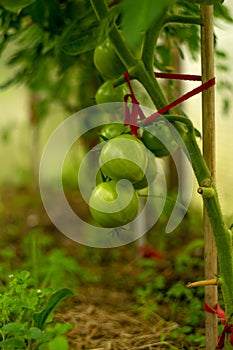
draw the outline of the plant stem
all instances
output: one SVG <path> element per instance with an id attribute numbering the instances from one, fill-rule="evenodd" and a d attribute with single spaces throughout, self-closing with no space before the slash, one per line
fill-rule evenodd
<path id="1" fill-rule="evenodd" d="M 108 35 L 114 47 L 117 54 L 127 69 L 137 64 L 137 60 L 134 56 L 130 51 L 124 41 L 120 33 L 115 25 L 113 25 L 113 27 L 109 33 Z M 90 2 L 95 12 L 98 19 L 100 20 L 104 19 L 108 16 L 109 12 L 108 8 L 106 4 L 105 0 L 90 0 Z"/>
<path id="2" fill-rule="evenodd" d="M 169 23 L 174 23 L 190 24 L 194 24 L 201 25 L 201 18 L 197 16 L 190 16 L 174 15 L 170 15 L 164 18 L 163 24 L 165 25 Z"/>
<path id="3" fill-rule="evenodd" d="M 203 188 L 202 195 L 203 201 L 207 212 L 212 229 L 214 234 L 218 255 L 221 280 L 221 287 L 225 305 L 226 316 L 230 323 L 233 318 L 233 269 L 232 246 L 232 232 L 226 225 L 224 221 L 215 185 L 212 178 L 209 170 L 198 146 L 195 137 L 194 128 L 192 127 L 192 123 L 188 118 L 180 116 L 168 116 L 167 118 L 172 122 L 176 121 L 178 126 L 182 122 L 186 127 L 186 132 L 181 136 L 186 146 L 191 159 L 193 169 L 199 185 L 202 190 Z M 212 189 L 206 194 L 205 189 Z"/>
<path id="4" fill-rule="evenodd" d="M 145 35 L 144 45 L 143 46 L 142 59 L 144 63 L 146 68 L 151 74 L 152 75 L 153 74 L 154 62 L 154 58 L 156 45 L 160 32 L 161 28 L 163 27 L 164 21 L 164 16 L 161 16 L 159 21 L 156 21 L 147 31 Z"/>
<path id="5" fill-rule="evenodd" d="M 143 62 L 141 61 L 138 65 L 133 68 L 133 72 L 136 79 L 141 83 L 148 93 L 152 100 L 156 108 L 159 109 L 163 107 L 167 104 L 167 101 L 160 87 L 154 74 L 155 73 L 151 74 L 146 68 Z"/>

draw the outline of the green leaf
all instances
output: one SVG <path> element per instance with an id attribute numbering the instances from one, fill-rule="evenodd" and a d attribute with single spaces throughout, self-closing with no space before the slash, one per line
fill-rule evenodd
<path id="1" fill-rule="evenodd" d="M 113 15 L 106 18 L 99 22 L 97 20 L 95 14 L 91 12 L 84 17 L 77 21 L 72 22 L 67 28 L 64 32 L 62 36 L 59 44 L 63 52 L 69 55 L 78 55 L 92 50 L 104 41 L 113 24 Z"/>
<path id="2" fill-rule="evenodd" d="M 9 350 L 11 350 L 16 349 L 21 350 L 25 349 L 25 342 L 23 338 L 24 337 L 11 337 L 13 338 L 9 338 L 0 342 L 0 349 Z"/>
<path id="3" fill-rule="evenodd" d="M 53 340 L 49 342 L 48 347 L 49 350 L 69 350 L 69 345 L 68 341 L 66 337 L 61 335 L 54 338 Z"/>
<path id="4" fill-rule="evenodd" d="M 122 22 L 124 35 L 127 41 L 131 48 L 137 50 L 140 46 L 143 39 L 144 33 L 149 29 L 151 25 L 157 21 L 159 21 L 166 11 L 173 0 L 154 1 L 148 0 L 124 0 L 119 6 L 120 11 L 122 15 Z"/>
<path id="5" fill-rule="evenodd" d="M 38 312 L 33 315 L 33 318 L 38 327 L 42 330 L 43 326 L 48 318 L 61 300 L 62 300 L 73 295 L 73 293 L 70 289 L 64 288 L 63 288 L 54 293 L 49 299 L 46 306 L 42 311 Z"/>
<path id="6" fill-rule="evenodd" d="M 5 324 L 2 328 L 1 326 L 1 333 L 11 335 L 21 335 L 24 331 L 24 326 L 22 324 L 15 322 Z"/>
<path id="7" fill-rule="evenodd" d="M 34 2 L 36 1 L 34 0 L 0 0 L 0 5 L 2 6 L 6 9 L 13 12 L 18 12 L 19 10 L 24 8 L 28 6 Z"/>
<path id="8" fill-rule="evenodd" d="M 228 7 L 225 6 L 220 4 L 221 3 L 216 3 L 214 6 L 214 13 L 215 17 L 219 18 L 226 21 L 226 22 L 233 23 L 233 18 L 230 12 Z"/>
<path id="9" fill-rule="evenodd" d="M 28 332 L 25 336 L 26 339 L 35 340 L 40 340 L 44 338 L 45 338 L 45 336 L 44 332 L 40 331 L 42 330 L 36 327 L 31 327 Z"/>

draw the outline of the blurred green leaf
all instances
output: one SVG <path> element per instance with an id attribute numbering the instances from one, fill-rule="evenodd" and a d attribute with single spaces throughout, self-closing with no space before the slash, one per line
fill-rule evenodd
<path id="1" fill-rule="evenodd" d="M 38 312 L 33 315 L 33 318 L 38 327 L 42 330 L 43 326 L 48 318 L 54 310 L 59 302 L 64 299 L 68 297 L 73 296 L 73 292 L 69 289 L 65 288 L 63 288 L 54 293 L 49 299 L 46 306 L 42 311 Z"/>
<path id="2" fill-rule="evenodd" d="M 215 17 L 225 20 L 226 22 L 233 23 L 233 18 L 228 7 L 219 3 L 216 3 L 214 6 L 214 13 Z"/>
<path id="3" fill-rule="evenodd" d="M 34 0 L 0 0 L 0 5 L 4 7 L 6 9 L 13 12 L 17 12 L 21 9 L 28 6 L 34 2 L 36 1 Z"/>
<path id="4" fill-rule="evenodd" d="M 61 335 L 56 337 L 51 341 L 49 342 L 48 346 L 49 350 L 69 350 L 69 344 L 67 338 Z"/>
<path id="5" fill-rule="evenodd" d="M 173 0 L 154 1 L 148 0 L 124 0 L 119 6 L 120 13 L 122 14 L 122 24 L 124 35 L 127 41 L 131 48 L 137 50 L 142 42 L 144 33 L 148 30 L 152 24 L 159 20 L 166 11 Z"/>
<path id="6" fill-rule="evenodd" d="M 23 337 L 19 337 L 15 336 L 16 337 L 9 338 L 5 340 L 1 341 L 0 342 L 0 348 L 6 350 L 21 349 L 25 349 L 25 343 Z"/>
<path id="7" fill-rule="evenodd" d="M 82 18 L 77 21 L 73 21 L 66 29 L 61 37 L 59 44 L 63 52 L 69 55 L 79 55 L 86 52 L 93 50 L 96 46 L 102 43 L 105 39 L 113 24 L 115 16 L 111 16 L 99 22 L 96 18 L 94 12 L 89 12 L 86 16 Z"/>

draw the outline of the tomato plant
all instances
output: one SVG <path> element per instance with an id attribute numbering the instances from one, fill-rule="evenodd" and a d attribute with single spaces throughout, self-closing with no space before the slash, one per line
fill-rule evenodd
<path id="1" fill-rule="evenodd" d="M 94 63 L 97 69 L 101 74 L 104 78 L 110 79 L 114 78 L 119 75 L 124 73 L 126 69 L 119 58 L 116 54 L 109 39 L 107 38 L 104 42 L 96 47 L 94 51 Z"/>
<path id="2" fill-rule="evenodd" d="M 141 142 L 133 136 L 125 134 L 116 137 L 106 142 L 101 151 L 99 159 L 100 166 L 102 171 L 104 175 L 112 179 L 117 180 L 122 179 L 126 179 L 134 183 L 141 181 L 144 177 L 148 161 L 146 149 L 142 142 Z"/>
<path id="3" fill-rule="evenodd" d="M 216 17 L 232 24 L 232 18 L 226 6 L 217 0 L 166 0 L 162 1 L 138 0 L 127 0 L 116 2 L 101 0 L 69 0 L 65 1 L 19 0 L 0 0 L 1 31 L 0 36 L 1 53 L 10 45 L 12 54 L 7 55 L 7 62 L 12 72 L 12 76 L 0 85 L 2 89 L 16 83 L 26 83 L 31 91 L 41 99 L 41 110 L 45 103 L 50 106 L 55 99 L 70 111 L 85 107 L 94 101 L 95 94 L 96 103 L 123 102 L 124 95 L 129 92 L 125 87 L 124 70 L 128 71 L 130 79 L 134 80 L 142 86 L 156 110 L 168 105 L 166 86 L 160 84 L 154 72 L 156 68 L 165 73 L 174 69 L 174 45 L 182 58 L 186 51 L 182 51 L 184 45 L 195 59 L 199 55 L 200 43 L 200 33 L 206 26 L 202 10 L 208 6 L 214 11 Z M 225 224 L 211 171 L 203 158 L 195 137 L 195 129 L 191 119 L 184 115 L 181 110 L 177 109 L 177 116 L 168 113 L 165 118 L 174 126 L 185 144 L 190 155 L 193 168 L 214 235 L 218 252 L 221 285 L 228 323 L 233 324 L 233 271 L 232 232 Z M 114 180 L 100 183 L 96 188 L 114 187 L 116 192 L 117 187 L 112 184 L 119 179 L 126 178 L 136 186 L 144 186 L 145 175 L 150 173 L 148 161 L 149 156 L 143 144 L 131 135 L 123 135 L 117 126 L 114 131 L 107 130 L 108 140 L 100 153 L 100 165 L 105 178 Z M 178 146 L 164 125 L 155 122 L 144 129 L 141 140 L 158 158 L 168 154 L 167 143 L 170 152 Z M 87 72 L 96 79 L 86 78 L 79 72 L 78 76 L 73 75 L 76 66 L 87 68 Z M 120 218 L 112 218 L 112 224 L 121 224 L 123 219 L 120 206 Z M 108 79 L 98 90 L 100 74 L 102 79 Z M 224 57 L 224 54 L 218 51 L 216 40 L 217 55 Z M 102 214 L 107 212 L 106 207 L 102 207 Z M 107 215 L 102 215 L 101 220 L 107 219 Z M 87 98 L 84 104 L 82 103 L 86 94 Z M 41 113 L 37 113 L 37 117 L 41 119 Z M 79 83 L 77 90 L 72 89 Z M 133 141 L 129 148 L 129 140 Z M 203 82 L 207 76 L 202 76 Z M 140 55 L 134 54 L 140 51 Z M 214 35 L 208 37 L 213 39 Z"/>
<path id="4" fill-rule="evenodd" d="M 93 217 L 97 223 L 104 227 L 118 227 L 127 224 L 133 220 L 136 216 L 138 212 L 139 206 L 139 200 L 136 192 L 131 184 L 126 180 L 116 181 L 112 180 L 107 182 L 103 182 L 97 185 L 92 192 L 90 197 L 89 204 L 90 211 Z"/>

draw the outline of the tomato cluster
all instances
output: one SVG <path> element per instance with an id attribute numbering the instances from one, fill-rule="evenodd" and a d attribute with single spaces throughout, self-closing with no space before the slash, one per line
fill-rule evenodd
<path id="1" fill-rule="evenodd" d="M 138 190 L 145 188 L 155 179 L 157 173 L 157 169 L 154 156 L 145 146 L 141 141 L 134 136 L 128 133 L 128 128 L 119 123 L 114 123 L 103 127 L 100 133 L 105 140 L 108 139 L 103 145 L 100 152 L 99 159 L 99 163 L 100 169 L 97 174 L 96 179 L 96 185 L 91 194 L 89 202 L 89 206 L 92 216 L 98 224 L 104 227 L 118 227 L 126 224 L 132 221 L 137 215 L 139 208 L 139 203 Z"/>
<path id="2" fill-rule="evenodd" d="M 96 177 L 96 186 L 93 190 L 90 197 L 89 204 L 90 211 L 93 217 L 98 224 L 104 227 L 118 227 L 126 224 L 132 221 L 137 215 L 139 208 L 139 202 L 138 191 L 147 188 L 154 180 L 158 172 L 155 158 L 167 156 L 178 148 L 173 129 L 164 118 L 158 117 L 155 122 L 139 130 L 141 141 L 130 133 L 130 128 L 119 122 L 115 122 L 104 126 L 100 132 L 101 139 L 105 141 L 101 149 L 99 157 L 99 170 Z"/>
<path id="3" fill-rule="evenodd" d="M 126 224 L 132 221 L 137 215 L 139 208 L 139 204 L 138 191 L 147 187 L 155 179 L 157 172 L 155 157 L 161 157 L 166 156 L 177 147 L 170 129 L 163 120 L 156 120 L 156 122 L 142 129 L 141 136 L 141 140 L 130 134 L 128 129 L 121 123 L 114 123 L 104 126 L 101 131 L 101 137 L 105 142 L 101 150 L 99 158 L 99 163 L 100 169 L 97 174 L 96 179 L 96 185 L 91 194 L 89 202 L 89 208 L 92 216 L 98 224 L 104 227 L 118 227 Z M 108 39 L 94 50 L 94 63 L 98 71 L 105 81 L 96 92 L 95 99 L 98 104 L 113 102 L 123 102 L 125 95 L 129 93 L 126 83 L 114 88 L 112 79 L 124 73 L 126 69 L 114 50 L 109 39 Z"/>

